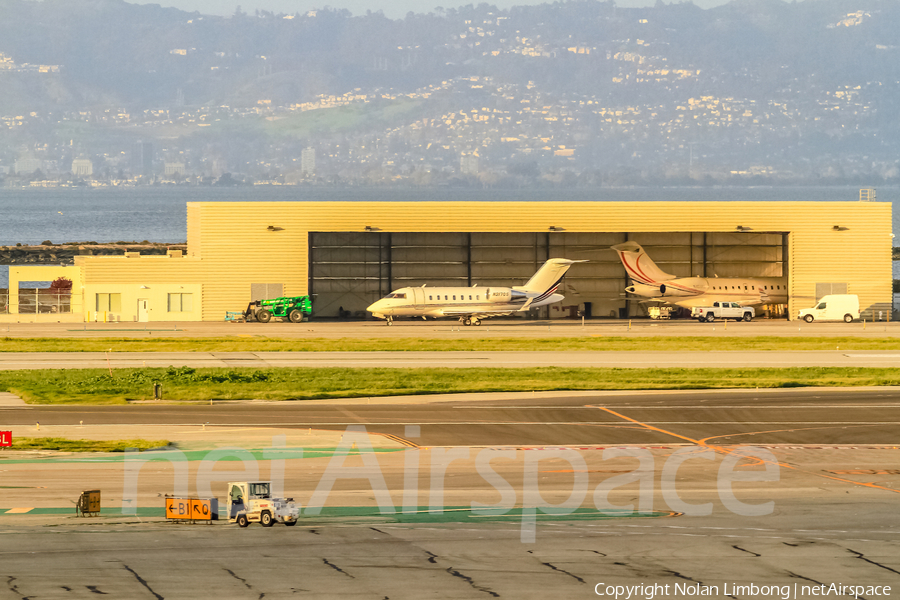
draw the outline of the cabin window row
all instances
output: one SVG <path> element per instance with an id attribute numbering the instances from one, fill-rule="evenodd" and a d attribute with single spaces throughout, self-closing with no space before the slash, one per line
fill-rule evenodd
<path id="1" fill-rule="evenodd" d="M 713 286 L 712 289 L 717 290 L 740 289 L 741 286 L 725 286 Z M 762 287 L 765 290 L 781 290 L 781 285 L 776 285 L 770 286 L 766 285 Z M 743 289 L 748 291 L 748 286 L 744 284 Z"/>
<path id="2" fill-rule="evenodd" d="M 451 295 L 444 295 L 443 298 L 446 301 L 451 299 Z M 459 300 L 466 300 L 465 295 L 459 295 Z M 435 299 L 433 295 L 429 295 L 428 300 L 432 301 Z M 480 295 L 475 295 L 474 298 L 476 301 L 480 300 Z M 468 300 L 473 300 L 473 294 L 468 295 Z M 457 295 L 452 295 L 452 300 L 457 300 Z M 439 301 L 441 300 L 441 295 L 437 295 L 436 299 Z"/>

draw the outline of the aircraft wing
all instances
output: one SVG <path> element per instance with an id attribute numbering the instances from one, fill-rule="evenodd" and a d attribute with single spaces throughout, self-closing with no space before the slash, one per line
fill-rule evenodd
<path id="1" fill-rule="evenodd" d="M 516 311 L 507 309 L 503 310 L 476 310 L 457 309 L 453 310 L 446 310 L 442 311 L 443 316 L 450 317 L 464 317 L 464 316 L 480 318 L 485 318 L 495 316 L 502 316 L 511 314 Z"/>

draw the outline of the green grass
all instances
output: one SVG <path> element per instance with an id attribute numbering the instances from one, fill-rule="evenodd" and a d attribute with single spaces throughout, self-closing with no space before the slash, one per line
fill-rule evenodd
<path id="1" fill-rule="evenodd" d="M 75 339 L 71 338 L 0 338 L 0 352 L 102 352 L 111 349 L 115 352 L 240 352 L 286 351 L 307 352 L 332 351 L 531 351 L 535 350 L 598 351 L 721 351 L 778 350 L 785 351 L 842 350 L 900 350 L 900 338 L 812 337 L 757 336 L 753 337 L 691 337 L 669 336 L 639 337 L 613 336 L 582 337 L 441 339 L 437 338 L 310 338 L 294 339 L 261 337 L 165 338 L 140 339 L 104 338 Z"/>
<path id="2" fill-rule="evenodd" d="M 900 373 L 895 369 L 863 368 L 631 369 L 609 368 L 476 368 L 464 369 L 442 368 L 347 368 L 202 369 L 171 368 L 115 369 L 111 378 L 105 369 L 0 371 L 0 391 L 9 391 L 34 404 L 125 404 L 129 400 L 151 399 L 153 382 L 161 382 L 165 401 L 182 401 L 247 399 L 292 400 L 472 392 L 583 390 L 624 390 L 774 388 L 814 386 L 900 386 Z"/>
<path id="3" fill-rule="evenodd" d="M 24 438 L 20 437 L 13 440 L 12 450 L 53 450 L 71 452 L 123 452 L 127 449 L 133 448 L 143 450 L 165 447 L 170 445 L 169 441 L 163 440 L 128 439 L 120 440 L 79 440 L 55 437 L 31 438 Z"/>

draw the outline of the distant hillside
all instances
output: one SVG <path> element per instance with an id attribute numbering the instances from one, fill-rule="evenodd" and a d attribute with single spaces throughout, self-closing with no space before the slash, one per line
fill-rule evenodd
<path id="1" fill-rule="evenodd" d="M 324 9 L 301 14 L 243 13 L 219 17 L 115 0 L 0 0 L 0 176 L 17 186 L 48 175 L 76 180 L 72 162 L 91 158 L 89 179 L 166 178 L 172 181 L 214 181 L 226 173 L 241 174 L 240 181 L 387 183 L 494 185 L 568 184 L 840 182 L 867 185 L 900 182 L 900 3 L 896 0 L 739 0 L 705 11 L 686 1 L 639 9 L 619 8 L 612 1 L 572 0 L 501 10 L 485 3 L 389 20 L 378 12 L 355 17 L 347 11 Z M 134 149 L 138 141 L 149 144 L 146 156 Z"/>
<path id="2" fill-rule="evenodd" d="M 203 16 L 154 5 L 132 5 L 119 0 L 0 0 L 0 50 L 18 63 L 61 65 L 60 82 L 47 85 L 21 85 L 14 97 L 69 107 L 109 100 L 144 107 L 174 103 L 180 94 L 189 105 L 255 101 L 262 97 L 281 103 L 301 102 L 321 93 L 343 93 L 356 87 L 412 89 L 459 75 L 485 75 L 520 83 L 531 81 L 551 89 L 594 95 L 641 96 L 664 93 L 673 86 L 614 86 L 610 79 L 618 65 L 606 56 L 632 53 L 635 63 L 660 69 L 695 69 L 702 74 L 683 83 L 695 93 L 762 95 L 791 86 L 828 86 L 900 79 L 900 4 L 894 0 L 810 0 L 788 4 L 779 0 L 737 0 L 716 9 L 702 10 L 689 3 L 658 4 L 652 9 L 622 9 L 610 2 L 574 1 L 500 11 L 485 4 L 392 20 L 376 14 L 352 18 L 347 11 L 321 10 L 307 15 L 237 14 L 229 18 Z M 529 47 L 550 54 L 537 61 L 524 50 Z M 586 58 L 567 50 L 581 46 L 592 50 Z"/>

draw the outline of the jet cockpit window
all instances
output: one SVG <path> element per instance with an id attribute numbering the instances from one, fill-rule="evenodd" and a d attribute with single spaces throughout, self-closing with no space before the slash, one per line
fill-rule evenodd
<path id="1" fill-rule="evenodd" d="M 387 299 L 395 298 L 398 299 L 406 299 L 407 296 L 406 293 L 391 293 L 384 297 Z"/>

